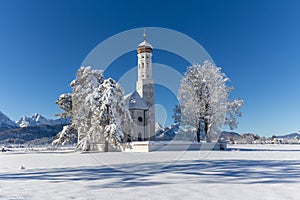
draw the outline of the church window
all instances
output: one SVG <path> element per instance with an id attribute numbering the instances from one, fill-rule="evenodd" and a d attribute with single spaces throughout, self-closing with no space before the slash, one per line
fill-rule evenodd
<path id="1" fill-rule="evenodd" d="M 139 115 L 138 120 L 139 122 L 143 122 L 143 118 L 140 116 Z"/>
<path id="2" fill-rule="evenodd" d="M 142 68 L 144 68 L 144 63 L 142 63 Z"/>

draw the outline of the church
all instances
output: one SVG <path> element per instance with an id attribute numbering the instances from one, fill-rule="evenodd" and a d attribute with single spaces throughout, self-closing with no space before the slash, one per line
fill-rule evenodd
<path id="1" fill-rule="evenodd" d="M 125 97 L 125 101 L 128 106 L 133 122 L 129 130 L 128 137 L 124 140 L 131 141 L 149 141 L 154 140 L 155 134 L 155 120 L 154 97 L 154 82 L 152 78 L 152 52 L 153 48 L 151 44 L 146 41 L 146 34 L 144 31 L 144 40 L 137 47 L 138 69 L 138 76 L 136 84 L 136 90 Z"/>

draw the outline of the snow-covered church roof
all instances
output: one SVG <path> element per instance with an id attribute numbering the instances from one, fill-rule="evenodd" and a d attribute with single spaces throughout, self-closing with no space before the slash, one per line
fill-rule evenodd
<path id="1" fill-rule="evenodd" d="M 125 98 L 125 102 L 127 103 L 129 110 L 135 110 L 133 109 L 140 110 L 149 110 L 149 107 L 144 100 L 138 93 L 137 91 L 133 91 L 135 92 L 131 93 L 124 97 Z"/>
<path id="2" fill-rule="evenodd" d="M 138 47 L 138 48 L 141 47 L 147 47 L 153 49 L 152 45 L 145 40 L 139 44 Z"/>

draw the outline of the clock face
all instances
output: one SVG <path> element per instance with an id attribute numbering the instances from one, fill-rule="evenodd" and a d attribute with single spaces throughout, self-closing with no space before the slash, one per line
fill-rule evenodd
<path id="1" fill-rule="evenodd" d="M 133 98 L 129 101 L 134 104 L 135 102 L 136 104 L 136 100 Z"/>

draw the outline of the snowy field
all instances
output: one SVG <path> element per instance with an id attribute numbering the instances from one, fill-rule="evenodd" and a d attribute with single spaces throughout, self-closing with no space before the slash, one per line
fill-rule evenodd
<path id="1" fill-rule="evenodd" d="M 10 152 L 0 153 L 0 199 L 135 199 L 240 199 L 246 200 L 263 199 L 277 200 L 288 199 L 300 199 L 300 145 L 237 145 L 229 147 L 229 151 L 204 151 L 170 152 L 130 153 L 92 153 L 40 151 L 30 152 Z"/>

